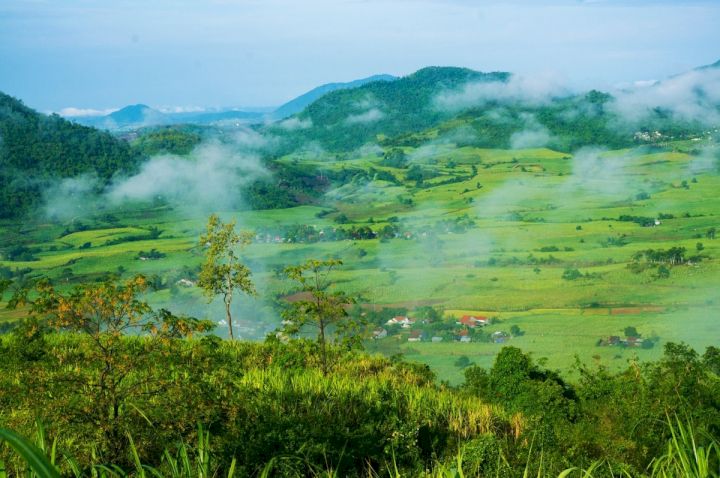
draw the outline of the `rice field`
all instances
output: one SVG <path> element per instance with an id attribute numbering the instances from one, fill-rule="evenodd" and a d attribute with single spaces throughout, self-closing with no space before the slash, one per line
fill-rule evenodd
<path id="1" fill-rule="evenodd" d="M 659 356 L 663 342 L 681 340 L 700 348 L 720 341 L 720 239 L 709 238 L 711 229 L 720 227 L 720 177 L 717 170 L 698 166 L 696 158 L 683 152 L 630 150 L 570 154 L 545 149 L 495 150 L 440 145 L 429 152 L 407 148 L 406 155 L 437 174 L 420 186 L 405 179 L 406 170 L 381 165 L 377 155 L 341 161 L 321 157 L 306 160 L 330 169 L 383 170 L 397 178 L 396 183 L 377 180 L 337 187 L 328 193 L 325 204 L 267 211 L 220 211 L 224 220 L 235 219 L 242 228 L 257 231 L 299 224 L 320 228 L 369 226 L 376 231 L 392 223 L 401 235 L 395 239 L 348 240 L 307 244 L 279 242 L 253 244 L 243 252 L 261 293 L 261 300 L 240 306 L 246 321 L 262 321 L 266 331 L 280 322 L 271 299 L 291 291 L 276 271 L 309 258 L 342 258 L 345 266 L 336 274 L 337 286 L 377 310 L 383 307 L 433 305 L 449 316 L 474 310 L 501 320 L 490 332 L 518 325 L 526 334 L 507 341 L 547 360 L 548 365 L 569 372 L 576 358 L 620 367 L 635 356 L 645 360 Z M 0 266 L 32 269 L 32 274 L 79 279 L 105 273 L 158 275 L 174 281 L 203 260 L 196 243 L 206 221 L 206 214 L 187 215 L 169 207 L 112 211 L 114 223 L 88 217 L 86 230 L 63 234 L 68 223 L 5 224 L 0 226 L 2 238 L 30 237 L 36 261 L 0 261 Z M 398 351 L 432 366 L 439 376 L 455 383 L 461 380 L 462 370 L 453 364 L 463 354 L 480 365 L 489 365 L 500 346 L 489 343 L 407 343 L 405 335 L 371 344 L 373 348 L 390 354 Z M 649 249 L 665 249 L 684 246 L 688 256 L 702 255 L 702 261 L 670 268 L 669 277 L 659 278 L 655 267 L 634 273 L 627 267 L 635 253 Z M 626 326 L 634 326 L 646 337 L 653 335 L 659 340 L 654 349 L 624 349 L 595 346 L 599 338 L 620 334 Z M 194 289 L 159 291 L 151 298 L 172 308 L 174 303 L 213 319 L 217 309 L 206 306 Z M 147 233 L 151 226 L 162 231 L 156 239 L 123 241 Z M 620 216 L 653 218 L 658 223 L 649 228 Z M 154 260 L 139 259 L 140 251 L 157 250 L 165 256 Z M 562 278 L 566 269 L 577 269 L 582 276 L 572 280 Z M 466 218 L 473 224 L 455 231 L 449 225 Z M 351 223 L 337 224 L 333 219 L 343 213 Z M 9 312 L 1 311 L 0 320 L 16 318 Z"/>

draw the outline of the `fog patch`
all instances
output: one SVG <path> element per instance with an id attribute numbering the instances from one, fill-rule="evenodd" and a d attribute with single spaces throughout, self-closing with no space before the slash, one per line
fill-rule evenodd
<path id="1" fill-rule="evenodd" d="M 143 201 L 162 200 L 181 208 L 205 212 L 238 208 L 242 206 L 242 188 L 254 180 L 269 174 L 261 164 L 257 156 L 240 152 L 229 146 L 215 142 L 198 146 L 188 157 L 165 155 L 155 157 L 143 164 L 139 173 L 133 176 L 113 182 L 105 195 L 113 205 L 120 205 L 126 201 Z"/>
<path id="2" fill-rule="evenodd" d="M 281 129 L 288 131 L 295 131 L 299 130 L 308 129 L 312 127 L 313 123 L 310 118 L 302 119 L 296 117 L 292 117 L 279 122 L 276 125 Z"/>
<path id="3" fill-rule="evenodd" d="M 634 190 L 633 185 L 637 181 L 627 175 L 626 169 L 635 164 L 638 153 L 614 154 L 608 153 L 606 149 L 597 147 L 586 147 L 579 150 L 572 156 L 572 175 L 563 186 L 561 193 L 571 194 L 586 193 L 602 196 L 616 197 L 621 194 L 631 194 Z"/>
<path id="4" fill-rule="evenodd" d="M 372 157 L 380 157 L 383 155 L 384 151 L 382 147 L 375 143 L 367 143 L 362 146 L 353 152 L 352 156 L 353 158 Z"/>
<path id="5" fill-rule="evenodd" d="M 376 107 L 362 113 L 354 114 L 349 115 L 345 120 L 345 124 L 349 125 L 358 124 L 363 124 L 372 123 L 377 121 L 385 117 L 385 113 Z"/>
<path id="6" fill-rule="evenodd" d="M 516 132 L 511 135 L 510 140 L 511 149 L 521 149 L 545 147 L 551 140 L 551 136 L 550 132 L 545 126 L 538 122 L 534 115 L 526 114 L 521 114 L 521 118 L 524 122 L 524 129 Z"/>
<path id="7" fill-rule="evenodd" d="M 279 139 L 273 136 L 264 135 L 250 128 L 244 127 L 233 132 L 230 136 L 236 148 L 243 151 L 258 152 L 270 151 L 279 145 Z"/>
<path id="8" fill-rule="evenodd" d="M 507 81 L 475 82 L 466 84 L 460 88 L 440 93 L 433 100 L 435 108 L 442 111 L 454 112 L 475 107 L 481 107 L 491 102 L 496 103 L 516 103 L 521 102 L 527 105 L 538 106 L 548 104 L 555 98 L 569 95 L 571 91 L 564 87 L 556 76 L 548 74 L 531 76 L 512 75 Z"/>
<path id="9" fill-rule="evenodd" d="M 707 125 L 720 123 L 720 68 L 706 68 L 695 70 L 672 77 L 660 82 L 653 82 L 637 84 L 632 87 L 614 92 L 614 99 L 609 105 L 612 111 L 619 115 L 627 122 L 636 123 L 658 112 L 670 113 L 675 120 L 694 121 Z"/>
<path id="10" fill-rule="evenodd" d="M 94 174 L 86 174 L 71 178 L 68 178 L 45 187 L 44 198 L 44 215 L 49 218 L 57 220 L 66 221 L 78 217 L 82 217 L 92 212 L 98 208 L 98 195 L 102 188 L 100 180 Z"/>
<path id="11" fill-rule="evenodd" d="M 689 163 L 688 168 L 690 174 L 720 172 L 720 150 L 716 147 L 711 148 L 709 147 L 702 150 L 701 153 L 697 156 Z"/>

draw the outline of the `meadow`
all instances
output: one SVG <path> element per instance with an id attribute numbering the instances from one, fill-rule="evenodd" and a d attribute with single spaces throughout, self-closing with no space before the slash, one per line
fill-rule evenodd
<path id="1" fill-rule="evenodd" d="M 576 358 L 618 369 L 626 366 L 628 358 L 656 359 L 667 341 L 683 341 L 698 349 L 717 343 L 720 333 L 720 244 L 713 231 L 720 226 L 720 177 L 716 163 L 709 162 L 680 142 L 660 148 L 639 148 L 615 151 L 587 149 L 572 154 L 548 149 L 496 150 L 443 144 L 401 149 L 411 167 L 398 168 L 386 165 L 381 154 L 369 153 L 339 160 L 330 155 L 282 157 L 279 162 L 306 164 L 349 178 L 326 193 L 321 204 L 265 211 L 223 211 L 223 220 L 235 219 L 241 227 L 264 236 L 241 253 L 253 272 L 260 297 L 240 300 L 238 310 L 246 338 L 260 339 L 280 324 L 277 299 L 293 291 L 278 271 L 309 258 L 340 258 L 345 264 L 335 277 L 336 286 L 354 296 L 366 309 L 407 308 L 411 317 L 418 306 L 433 306 L 451 326 L 459 316 L 473 314 L 497 319 L 484 332 L 507 331 L 515 324 L 525 333 L 507 340 L 553 368 L 571 373 Z M 140 205 L 119 209 L 108 206 L 88 217 L 50 220 L 39 217 L 22 223 L 4 222 L 0 227 L 0 239 L 10 242 L 23 238 L 34 260 L 0 260 L 2 270 L 57 279 L 67 287 L 113 274 L 125 277 L 138 273 L 153 276 L 158 287 L 149 297 L 153 304 L 217 321 L 222 317 L 220 303 L 207 306 L 196 288 L 178 285 L 180 279 L 192 280 L 203 256 L 196 244 L 207 220 L 207 211 L 190 211 L 176 204 Z M 431 366 L 441 379 L 461 383 L 464 368 L 455 364 L 462 355 L 478 365 L 489 366 L 502 345 L 488 342 L 408 342 L 408 329 L 393 336 L 366 343 L 369 349 L 390 355 L 398 353 Z M 320 229 L 369 227 L 377 233 L 390 225 L 393 237 L 293 243 L 281 235 L 291 227 L 308 225 Z M 667 267 L 667 275 L 656 264 L 633 268 L 634 254 L 650 249 L 664 250 L 682 246 L 693 260 Z M 630 326 L 655 343 L 653 348 L 599 347 L 598 339 L 621 335 Z M 1 310 L 0 321 L 17 320 L 18 312 Z M 564 279 L 566 270 L 577 270 L 580 276 Z M 156 259 L 142 256 L 153 249 L 160 253 Z"/>

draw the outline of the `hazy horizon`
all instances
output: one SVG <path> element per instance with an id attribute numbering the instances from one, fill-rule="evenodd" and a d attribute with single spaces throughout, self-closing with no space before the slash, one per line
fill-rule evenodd
<path id="1" fill-rule="evenodd" d="M 720 28 L 720 2 L 705 1 L 619 0 L 576 1 L 572 0 L 511 1 L 428 0 L 419 2 L 366 0 L 291 2 L 286 0 L 248 1 L 219 0 L 203 3 L 161 0 L 150 5 L 134 0 L 107 4 L 94 0 L 70 0 L 61 4 L 45 0 L 9 0 L 0 5 L 0 90 L 23 100 L 29 106 L 44 111 L 60 111 L 67 108 L 105 112 L 138 102 L 170 111 L 230 107 L 270 107 L 279 105 L 323 83 L 348 81 L 383 73 L 402 76 L 429 65 L 460 66 L 482 71 L 507 71 L 520 74 L 551 76 L 574 88 L 607 88 L 636 81 L 660 79 L 720 60 Z"/>

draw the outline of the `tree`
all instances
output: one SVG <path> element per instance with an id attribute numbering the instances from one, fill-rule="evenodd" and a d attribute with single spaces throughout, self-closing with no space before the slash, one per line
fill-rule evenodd
<path id="1" fill-rule="evenodd" d="M 362 320 L 348 316 L 346 308 L 356 300 L 346 295 L 344 291 L 337 290 L 331 291 L 333 284 L 330 277 L 334 269 L 342 265 L 342 261 L 335 259 L 321 261 L 310 259 L 302 265 L 286 267 L 285 273 L 288 278 L 298 284 L 303 298 L 294 302 L 282 313 L 285 323 L 284 332 L 289 335 L 295 335 L 307 326 L 317 327 L 323 373 L 327 374 L 329 368 L 327 354 L 327 343 L 330 333 L 333 333 L 348 346 L 359 345 L 362 337 Z"/>
<path id="2" fill-rule="evenodd" d="M 248 295 L 255 295 L 256 291 L 251 280 L 251 272 L 249 268 L 241 263 L 235 251 L 236 248 L 242 248 L 250 244 L 252 239 L 252 233 L 244 231 L 237 233 L 235 229 L 235 222 L 222 223 L 216 214 L 212 214 L 208 221 L 206 233 L 200 237 L 200 247 L 206 247 L 206 258 L 201 268 L 198 280 L 198 284 L 210 301 L 216 296 L 222 294 L 226 312 L 226 317 L 230 340 L 234 339 L 231 307 L 235 289 Z"/>
<path id="3" fill-rule="evenodd" d="M 35 286 L 35 294 L 29 294 L 29 289 L 16 293 L 12 301 L 13 306 L 29 305 L 31 315 L 25 323 L 26 338 L 32 338 L 31 342 L 40 345 L 45 343 L 42 332 L 47 327 L 79 334 L 84 345 L 77 350 L 74 355 L 60 358 L 60 363 L 76 361 L 76 367 L 69 363 L 62 374 L 63 382 L 57 385 L 65 390 L 58 400 L 67 405 L 75 416 L 68 418 L 89 420 L 96 424 L 103 437 L 104 448 L 100 451 L 108 459 L 119 460 L 126 441 L 125 431 L 130 409 L 134 409 L 137 400 L 163 391 L 169 379 L 166 375 L 140 378 L 141 372 L 147 370 L 153 361 L 161 359 L 162 345 L 172 340 L 212 330 L 214 323 L 184 316 L 176 316 L 164 309 L 156 312 L 140 297 L 150 287 L 144 276 L 136 276 L 123 282 L 108 281 L 101 284 L 81 285 L 66 293 L 58 291 L 48 280 L 39 281 Z M 150 336 L 138 340 L 126 341 L 123 337 L 144 332 Z"/>
<path id="4" fill-rule="evenodd" d="M 640 335 L 634 326 L 629 326 L 624 329 L 624 333 L 626 337 L 640 337 Z"/>

